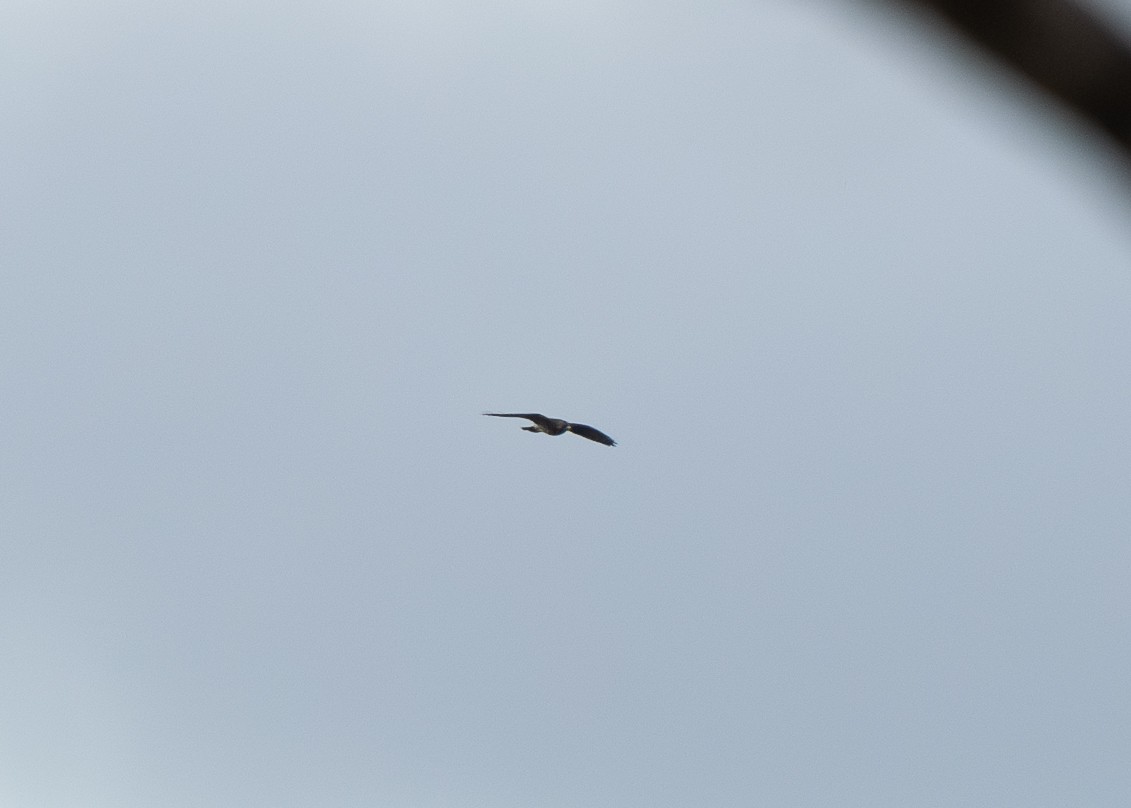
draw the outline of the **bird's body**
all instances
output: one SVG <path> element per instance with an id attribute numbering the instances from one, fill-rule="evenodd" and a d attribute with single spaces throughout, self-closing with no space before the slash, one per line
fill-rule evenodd
<path id="1" fill-rule="evenodd" d="M 483 413 L 484 415 L 498 417 L 522 418 L 532 421 L 534 425 L 521 428 L 526 431 L 539 432 L 554 436 L 560 435 L 568 431 L 607 446 L 615 446 L 616 442 L 611 437 L 588 425 L 573 423 L 560 419 L 551 418 L 535 413 Z"/>

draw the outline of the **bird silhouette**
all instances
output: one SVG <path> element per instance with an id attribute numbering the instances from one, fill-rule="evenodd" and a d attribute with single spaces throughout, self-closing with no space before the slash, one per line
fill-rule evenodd
<path id="1" fill-rule="evenodd" d="M 482 414 L 488 416 L 526 419 L 533 422 L 534 426 L 521 427 L 524 431 L 539 432 L 554 436 L 560 435 L 568 431 L 593 441 L 609 446 L 615 446 L 616 442 L 611 437 L 588 425 L 569 422 L 561 419 L 551 418 L 535 413 L 498 413 L 488 412 Z"/>

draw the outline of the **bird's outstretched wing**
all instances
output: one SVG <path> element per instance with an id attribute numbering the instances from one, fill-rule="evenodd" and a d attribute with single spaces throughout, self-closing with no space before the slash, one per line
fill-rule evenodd
<path id="1" fill-rule="evenodd" d="M 499 413 L 487 412 L 482 414 L 488 416 L 503 417 L 522 418 L 530 420 L 539 426 L 546 427 L 550 427 L 550 419 L 543 415 L 535 413 L 529 413 L 525 414 L 519 413 Z"/>
<path id="2" fill-rule="evenodd" d="M 611 437 L 590 426 L 582 424 L 572 423 L 568 427 L 571 432 L 587 439 L 609 446 L 615 446 L 616 442 Z"/>

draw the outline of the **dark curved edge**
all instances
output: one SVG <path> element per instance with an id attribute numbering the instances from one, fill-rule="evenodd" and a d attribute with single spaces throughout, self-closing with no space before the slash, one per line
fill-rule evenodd
<path id="1" fill-rule="evenodd" d="M 881 0 L 889 6 L 928 9 L 988 53 L 1095 126 L 1131 160 L 1131 37 L 1084 5 L 1072 0 Z"/>

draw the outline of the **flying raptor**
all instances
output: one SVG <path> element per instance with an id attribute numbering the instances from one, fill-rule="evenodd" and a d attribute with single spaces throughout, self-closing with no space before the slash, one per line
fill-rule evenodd
<path id="1" fill-rule="evenodd" d="M 560 435 L 568 431 L 593 441 L 609 446 L 615 446 L 616 442 L 609 436 L 590 426 L 577 423 L 571 423 L 561 419 L 551 418 L 535 413 L 490 413 L 482 413 L 487 416 L 515 418 L 522 418 L 532 421 L 534 425 L 521 428 L 530 432 L 539 432 L 554 436 Z"/>

